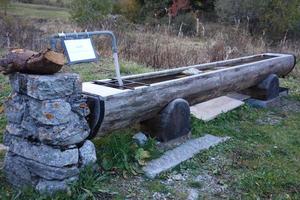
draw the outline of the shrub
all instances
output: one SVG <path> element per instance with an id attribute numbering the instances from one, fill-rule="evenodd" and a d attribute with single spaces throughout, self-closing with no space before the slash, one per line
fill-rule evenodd
<path id="1" fill-rule="evenodd" d="M 114 6 L 114 11 L 115 13 L 124 15 L 125 17 L 131 21 L 136 22 L 137 22 L 139 17 L 141 6 L 140 2 L 137 0 L 120 0 L 116 2 Z"/>
<path id="2" fill-rule="evenodd" d="M 299 8 L 300 4 L 300 0 L 267 0 L 263 1 L 257 0 L 216 0 L 216 11 L 220 18 L 225 21 L 248 24 L 250 29 L 252 27 L 257 27 L 261 32 L 265 32 L 269 34 L 273 39 L 277 39 L 282 38 L 284 34 L 288 31 L 294 31 L 297 25 L 300 21 L 300 10 Z"/>
<path id="3" fill-rule="evenodd" d="M 174 29 L 177 31 L 179 31 L 181 26 L 181 30 L 184 35 L 192 35 L 196 33 L 196 23 L 197 23 L 195 18 L 192 13 L 184 13 L 179 15 L 173 19 Z"/>
<path id="4" fill-rule="evenodd" d="M 70 12 L 72 20 L 73 20 L 79 24 L 86 27 L 87 28 L 91 24 L 93 24 L 101 20 L 110 13 L 112 12 L 113 4 L 114 3 L 110 0 L 73 0 L 70 6 Z"/>

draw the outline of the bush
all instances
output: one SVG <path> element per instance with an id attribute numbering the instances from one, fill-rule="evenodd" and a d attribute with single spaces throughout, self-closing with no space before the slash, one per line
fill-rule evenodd
<path id="1" fill-rule="evenodd" d="M 216 11 L 220 18 L 225 21 L 248 24 L 249 28 L 253 27 L 257 28 L 261 32 L 266 32 L 271 38 L 276 39 L 281 39 L 287 31 L 294 31 L 297 25 L 300 21 L 300 10 L 299 8 L 300 4 L 300 0 L 267 0 L 263 1 L 259 0 L 216 0 Z"/>
<path id="2" fill-rule="evenodd" d="M 112 12 L 113 4 L 114 3 L 110 0 L 73 0 L 70 6 L 71 8 L 70 10 L 71 18 L 80 25 L 84 26 L 85 28 L 89 27 L 90 24 L 93 24 L 101 20 L 110 13 Z"/>
<path id="3" fill-rule="evenodd" d="M 183 34 L 186 35 L 192 35 L 196 33 L 196 24 L 197 22 L 195 18 L 192 13 L 184 13 L 177 16 L 173 19 L 173 25 L 175 30 L 178 31 L 180 30 L 180 26 Z"/>
<path id="4" fill-rule="evenodd" d="M 140 2 L 137 0 L 120 0 L 116 2 L 114 6 L 114 13 L 121 14 L 125 16 L 125 17 L 131 21 L 135 22 L 139 21 L 139 17 L 141 6 Z"/>

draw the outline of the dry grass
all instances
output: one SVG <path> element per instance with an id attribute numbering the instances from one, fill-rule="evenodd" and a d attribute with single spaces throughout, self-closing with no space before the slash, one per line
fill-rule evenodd
<path id="1" fill-rule="evenodd" d="M 167 26 L 148 27 L 150 26 L 138 26 L 130 24 L 122 18 L 116 20 L 112 18 L 99 23 L 95 26 L 94 30 L 100 30 L 97 27 L 114 31 L 118 38 L 118 43 L 121 59 L 129 61 L 133 61 L 144 66 L 150 66 L 154 68 L 171 68 L 209 62 L 233 58 L 237 57 L 265 52 L 279 52 L 292 53 L 300 57 L 300 51 L 299 45 L 292 41 L 287 40 L 287 38 L 283 38 L 281 42 L 276 44 L 268 42 L 262 37 L 253 37 L 246 31 L 239 27 L 230 27 L 214 23 L 208 23 L 204 25 L 206 30 L 204 35 L 192 37 L 178 37 L 174 30 L 170 31 Z M 18 47 L 39 50 L 49 46 L 49 36 L 54 33 L 61 32 L 71 32 L 76 29 L 81 30 L 71 23 L 66 21 L 50 20 L 32 20 L 29 22 L 16 17 L 0 18 L 0 35 L 5 35 L 8 31 L 11 36 L 11 47 Z M 106 39 L 100 38 L 97 42 L 98 49 L 102 55 L 107 56 L 111 55 L 110 41 Z M 0 36 L 0 45 L 5 46 L 7 38 Z"/>

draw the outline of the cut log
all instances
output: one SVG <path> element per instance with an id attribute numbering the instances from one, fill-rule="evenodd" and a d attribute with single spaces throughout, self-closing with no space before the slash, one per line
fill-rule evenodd
<path id="1" fill-rule="evenodd" d="M 52 74 L 56 73 L 61 70 L 62 66 L 64 65 L 65 59 L 63 54 L 52 51 L 48 49 L 41 52 L 37 52 L 29 50 L 21 49 L 17 49 L 10 51 L 7 55 L 5 59 L 0 59 L 0 72 L 4 74 L 10 74 L 16 72 L 26 73 L 31 74 Z"/>

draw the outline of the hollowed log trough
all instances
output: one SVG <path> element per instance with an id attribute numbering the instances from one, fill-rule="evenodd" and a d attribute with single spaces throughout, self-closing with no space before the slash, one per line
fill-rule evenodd
<path id="1" fill-rule="evenodd" d="M 92 113 L 88 118 L 92 130 L 91 137 L 105 135 L 106 133 L 155 118 L 169 103 L 176 99 L 183 99 L 187 101 L 190 106 L 213 98 L 221 96 L 230 92 L 241 91 L 258 85 L 270 75 L 274 74 L 279 77 L 283 77 L 287 75 L 292 71 L 296 64 L 296 59 L 294 55 L 269 53 L 245 57 L 229 60 L 179 68 L 142 74 L 123 77 L 124 87 L 119 87 L 115 79 L 102 80 L 83 83 L 83 91 L 89 98 L 89 105 L 92 109 Z M 186 70 L 199 70 L 199 74 L 185 74 Z"/>

